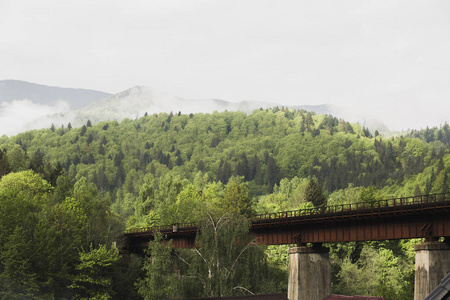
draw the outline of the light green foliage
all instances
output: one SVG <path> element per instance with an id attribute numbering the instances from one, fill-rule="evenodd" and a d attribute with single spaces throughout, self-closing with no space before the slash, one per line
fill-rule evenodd
<path id="1" fill-rule="evenodd" d="M 223 199 L 219 205 L 223 213 L 228 213 L 232 215 L 246 216 L 249 217 L 253 214 L 253 201 L 249 193 L 248 184 L 244 182 L 244 177 L 232 177 L 226 186 L 225 193 Z"/>
<path id="2" fill-rule="evenodd" d="M 156 178 L 163 177 L 169 173 L 192 182 L 199 169 L 213 179 L 217 179 L 220 160 L 227 161 L 229 174 L 221 174 L 225 184 L 231 175 L 244 176 L 254 196 L 264 194 L 282 179 L 287 178 L 315 176 L 326 191 L 331 192 L 347 187 L 350 182 L 356 187 L 373 185 L 380 189 L 387 184 L 397 184 L 411 175 L 418 174 L 424 170 L 423 160 L 430 166 L 443 154 L 443 147 L 433 146 L 437 142 L 446 145 L 447 131 L 446 127 L 436 133 L 426 133 L 429 141 L 423 142 L 417 138 L 399 138 L 391 140 L 374 139 L 366 136 L 365 129 L 336 118 L 282 107 L 273 109 L 257 110 L 248 115 L 240 112 L 230 112 L 188 115 L 163 113 L 151 116 L 146 116 L 134 121 L 128 119 L 119 124 L 115 122 L 102 123 L 87 127 L 83 135 L 80 128 L 75 128 L 62 135 L 46 130 L 28 132 L 2 141 L 1 147 L 8 149 L 8 161 L 18 164 L 15 169 L 27 168 L 28 161 L 22 149 L 27 149 L 27 153 L 42 152 L 44 161 L 54 165 L 58 162 L 63 164 L 70 177 L 78 180 L 83 177 L 97 185 L 102 195 L 108 191 L 114 204 L 118 189 L 122 190 L 122 199 L 129 193 L 128 199 L 137 199 L 146 173 L 150 173 Z M 258 165 L 252 161 L 256 154 L 260 161 Z M 124 155 L 120 160 L 115 159 L 119 154 Z M 238 169 L 246 174 L 234 173 Z M 104 151 L 98 152 L 100 145 Z M 143 220 L 136 220 L 140 225 Z M 434 156 L 431 149 L 435 149 Z"/>
<path id="3" fill-rule="evenodd" d="M 52 291 L 53 286 L 49 286 L 48 282 L 60 280 L 64 275 L 65 269 L 56 259 L 62 247 L 58 247 L 57 239 L 52 233 L 54 229 L 48 209 L 51 187 L 47 182 L 31 171 L 24 171 L 16 173 L 11 173 L 3 177 L 0 181 L 0 239 L 3 243 L 0 243 L 0 299 L 20 299 L 24 297 L 39 296 L 43 297 Z"/>
<path id="4" fill-rule="evenodd" d="M 146 258 L 143 263 L 142 270 L 144 273 L 144 277 L 136 282 L 136 286 L 140 295 L 146 300 L 174 299 L 180 296 L 179 290 L 180 278 L 173 270 L 173 260 L 171 255 L 172 249 L 170 245 L 166 245 L 161 242 L 162 238 L 163 237 L 156 235 L 155 240 L 150 243 Z"/>
<path id="5" fill-rule="evenodd" d="M 77 273 L 72 280 L 70 288 L 75 289 L 77 293 L 74 299 L 86 299 L 104 300 L 111 299 L 113 294 L 112 289 L 112 267 L 120 258 L 118 250 L 113 248 L 107 249 L 105 245 L 101 245 L 96 249 L 94 249 L 91 244 L 89 252 L 81 251 L 79 253 L 79 262 L 76 267 Z"/>
<path id="6" fill-rule="evenodd" d="M 328 205 L 331 206 L 339 205 L 344 204 L 351 204 L 360 202 L 360 200 L 361 188 L 357 187 L 353 187 L 351 184 L 348 188 L 339 190 L 334 192 L 329 196 L 328 201 Z"/>
<path id="7" fill-rule="evenodd" d="M 169 247 L 164 245 L 157 240 L 150 244 L 149 256 L 144 260 L 143 270 L 146 274 L 144 278 L 138 281 L 139 292 L 146 300 L 170 298 L 215 297 L 273 292 L 285 287 L 286 275 L 287 273 L 274 266 L 269 266 L 265 258 L 264 249 L 253 242 L 248 233 L 249 223 L 244 219 L 234 219 L 225 215 L 215 221 L 210 215 L 202 224 L 201 235 L 197 239 L 198 248 L 172 251 Z"/>
<path id="8" fill-rule="evenodd" d="M 381 248 L 376 248 L 367 244 L 362 247 L 357 262 L 352 262 L 351 257 L 346 257 L 339 262 L 340 271 L 336 274 L 338 283 L 334 291 L 346 295 L 362 295 L 383 296 L 389 299 L 399 300 L 406 299 L 412 299 L 414 290 L 414 282 L 412 281 L 414 266 L 407 257 L 395 255 L 391 249 Z"/>
<path id="9" fill-rule="evenodd" d="M 304 178 L 302 179 L 295 177 L 290 180 L 286 178 L 282 179 L 279 185 L 274 185 L 274 193 L 260 197 L 258 204 L 256 208 L 258 213 L 265 213 L 287 211 L 297 210 L 307 208 L 313 208 L 312 203 L 307 202 L 306 196 L 306 192 L 308 185 L 308 179 Z"/>
<path id="10" fill-rule="evenodd" d="M 366 188 L 361 188 L 359 198 L 359 202 L 373 202 L 377 200 L 382 200 L 382 199 L 376 188 L 374 186 L 370 186 Z"/>
<path id="11" fill-rule="evenodd" d="M 12 172 L 16 172 L 23 171 L 27 169 L 28 169 L 28 165 L 29 165 L 26 158 L 26 155 L 20 146 L 16 144 L 8 152 L 8 162 Z"/>
<path id="12" fill-rule="evenodd" d="M 0 238 L 2 242 L 0 246 L 0 299 L 50 299 L 59 293 L 66 294 L 66 289 L 78 258 L 78 250 L 80 246 L 93 243 L 97 245 L 102 242 L 110 242 L 114 236 L 123 229 L 109 209 L 110 204 L 107 199 L 99 199 L 95 185 L 88 183 L 85 178 L 75 184 L 73 191 L 65 179 L 55 181 L 61 185 L 53 189 L 50 184 L 32 171 L 23 171 L 16 173 L 11 173 L 2 177 L 0 181 Z"/>
<path id="13" fill-rule="evenodd" d="M 194 221 L 198 220 L 204 216 L 205 211 L 207 207 L 205 199 L 203 195 L 202 190 L 200 190 L 192 184 L 188 184 L 177 196 L 177 199 L 174 205 L 175 209 L 175 212 L 173 216 L 173 221 L 170 223 L 180 223 Z"/>
<path id="14" fill-rule="evenodd" d="M 135 212 L 135 206 L 138 202 L 136 200 L 133 194 L 129 193 L 125 193 L 124 197 L 123 195 L 122 197 L 122 190 L 118 190 L 115 201 L 112 205 L 111 208 L 113 212 L 117 214 L 122 218 L 126 220 L 133 216 Z"/>
<path id="15" fill-rule="evenodd" d="M 403 155 L 407 156 L 411 155 L 416 156 L 420 156 L 424 155 L 427 150 L 427 145 L 423 141 L 416 139 L 408 139 L 408 141 L 404 151 L 404 153 Z"/>
<path id="16" fill-rule="evenodd" d="M 38 175 L 31 171 L 23 171 L 16 173 L 11 173 L 3 177 L 0 182 L 0 193 L 5 194 L 8 192 L 12 191 L 21 195 L 31 194 L 40 195 L 50 192 L 52 188 L 50 184 L 44 180 Z"/>
<path id="17" fill-rule="evenodd" d="M 154 178 L 151 174 L 147 174 L 144 178 L 144 182 L 140 189 L 139 193 L 139 197 L 135 204 L 135 221 L 138 226 L 147 226 L 151 224 L 144 224 L 143 218 L 150 213 L 151 210 L 155 209 L 155 207 Z"/>

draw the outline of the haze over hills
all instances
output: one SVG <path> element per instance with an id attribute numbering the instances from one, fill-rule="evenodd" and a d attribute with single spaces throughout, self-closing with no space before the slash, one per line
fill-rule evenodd
<path id="1" fill-rule="evenodd" d="M 94 123 L 111 120 L 120 121 L 126 118 L 134 119 L 142 116 L 146 113 L 151 114 L 163 112 L 181 112 L 186 114 L 195 113 L 211 113 L 215 111 L 221 112 L 226 110 L 231 111 L 241 111 L 247 113 L 251 113 L 254 109 L 275 107 L 279 104 L 254 101 L 229 102 L 224 100 L 214 99 L 185 99 L 172 95 L 168 93 L 141 86 L 135 86 L 125 91 L 101 100 L 88 106 L 72 112 L 68 114 L 60 114 L 56 116 L 49 116 L 53 119 L 57 117 L 58 123 L 68 118 L 74 120 L 74 126 L 81 126 L 90 120 Z M 328 107 L 324 106 L 309 106 L 310 110 L 326 111 Z"/>
<path id="2" fill-rule="evenodd" d="M 94 90 L 69 88 L 65 88 L 43 85 L 17 80 L 4 80 L 0 82 L 0 103 L 10 103 L 15 100 L 26 100 L 24 99 L 32 100 L 34 104 L 50 105 L 54 105 L 60 101 L 64 101 L 68 103 L 71 109 L 77 109 L 85 106 L 111 95 L 112 94 Z"/>
<path id="3" fill-rule="evenodd" d="M 256 109 L 279 106 L 280 104 L 254 101 L 231 102 L 217 99 L 185 99 L 160 91 L 140 86 L 136 86 L 114 95 L 98 91 L 81 89 L 63 88 L 47 86 L 15 80 L 0 81 L 0 134 L 13 135 L 28 130 L 50 127 L 52 123 L 57 127 L 66 126 L 70 122 L 73 127 L 80 127 L 89 120 L 94 123 L 105 121 L 120 121 L 127 117 L 133 119 L 142 116 L 146 113 L 150 114 L 162 112 L 203 113 L 210 113 L 214 111 L 242 111 L 248 113 Z M 333 109 L 327 105 L 307 105 L 294 107 L 314 111 L 318 113 L 332 113 Z"/>

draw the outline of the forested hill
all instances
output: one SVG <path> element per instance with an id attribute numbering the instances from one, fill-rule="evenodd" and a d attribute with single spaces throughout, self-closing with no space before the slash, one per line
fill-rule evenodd
<path id="1" fill-rule="evenodd" d="M 418 138 L 406 137 L 386 139 L 356 124 L 352 124 L 329 115 L 318 115 L 302 110 L 275 108 L 255 111 L 249 115 L 239 112 L 186 115 L 179 113 L 147 115 L 137 120 L 125 120 L 121 122 L 105 122 L 94 125 L 89 122 L 80 128 L 64 128 L 29 131 L 10 138 L 0 138 L 0 148 L 4 149 L 0 174 L 32 168 L 36 173 L 41 173 L 54 184 L 62 169 L 74 182 L 84 177 L 95 184 L 102 195 L 110 197 L 114 203 L 126 200 L 132 203 L 137 199 L 146 174 L 151 173 L 155 179 L 154 186 L 158 186 L 160 178 L 170 176 L 193 181 L 199 171 L 208 175 L 207 180 L 226 184 L 231 176 L 243 176 L 253 196 L 271 193 L 274 186 L 284 179 L 316 177 L 327 194 L 352 186 L 375 187 L 386 197 L 420 193 L 440 192 L 446 190 L 448 185 L 444 170 L 444 162 L 449 160 L 447 145 L 437 141 L 440 131 L 435 132 L 436 138 L 429 143 Z"/>
<path id="2" fill-rule="evenodd" d="M 152 244 L 151 251 L 163 251 L 162 264 L 139 258 L 120 259 L 119 252 L 110 246 L 126 228 L 160 225 L 205 220 L 206 216 L 221 220 L 261 213 L 365 201 L 391 197 L 446 192 L 449 186 L 448 177 L 450 158 L 447 139 L 449 135 L 448 125 L 438 129 L 410 133 L 408 137 L 386 139 L 374 132 L 328 115 L 316 115 L 308 111 L 277 108 L 257 110 L 250 114 L 235 112 L 187 115 L 179 113 L 147 115 L 138 119 L 85 125 L 79 128 L 66 127 L 29 131 L 10 138 L 3 136 L 0 140 L 0 299 L 67 299 L 74 298 L 153 299 L 205 296 L 201 287 L 194 292 L 190 279 L 174 272 L 173 252 Z M 390 241 L 329 245 L 332 268 L 333 293 L 380 295 L 390 299 L 412 299 L 414 288 L 414 241 Z M 235 283 L 255 293 L 287 292 L 286 248 L 265 247 L 257 256 L 250 255 Z M 199 276 L 209 283 L 211 275 L 206 268 Z M 242 295 L 241 291 L 229 288 L 228 295 Z M 159 276 L 166 278 L 163 285 L 157 284 Z M 265 272 L 253 272 L 257 266 Z M 254 275 L 262 275 L 266 281 Z"/>

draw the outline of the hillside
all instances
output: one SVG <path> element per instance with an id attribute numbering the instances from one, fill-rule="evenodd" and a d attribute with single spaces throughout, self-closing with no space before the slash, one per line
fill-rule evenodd
<path id="1" fill-rule="evenodd" d="M 448 125 L 417 132 L 411 132 L 409 136 L 385 139 L 378 133 L 334 117 L 300 110 L 274 108 L 254 110 L 250 115 L 242 112 L 216 112 L 209 114 L 162 113 L 143 116 L 135 120 L 111 121 L 94 124 L 90 121 L 79 128 L 66 127 L 28 131 L 9 138 L 4 136 L 0 138 L 0 237 L 6 243 L 0 246 L 0 256 L 5 258 L 0 267 L 2 277 L 21 284 L 0 287 L 0 296 L 4 291 L 19 296 L 25 287 L 28 294 L 60 297 L 72 293 L 70 287 L 80 292 L 79 283 L 74 275 L 81 273 L 82 260 L 95 260 L 100 251 L 106 266 L 120 259 L 104 249 L 126 228 L 160 225 L 202 220 L 207 213 L 213 217 L 228 215 L 248 216 L 253 214 L 375 200 L 383 198 L 446 192 L 449 187 L 450 154 L 448 148 L 450 133 Z M 383 295 L 392 299 L 410 299 L 414 289 L 414 241 L 388 241 L 330 245 L 334 293 Z M 140 262 L 131 260 L 113 264 L 116 268 L 103 273 L 113 283 L 100 288 L 108 293 L 117 292 L 117 298 L 140 299 L 135 284 L 142 275 Z M 273 292 L 286 291 L 286 247 L 266 248 L 266 264 L 272 283 L 258 291 Z M 16 265 L 30 256 L 26 269 Z M 373 265 L 378 265 L 380 272 L 373 272 Z M 16 269 L 25 275 L 19 280 Z"/>
<path id="2" fill-rule="evenodd" d="M 386 196 L 411 195 L 415 187 L 404 187 L 405 183 L 430 170 L 446 153 L 446 147 L 441 141 L 435 141 L 431 144 L 416 138 L 407 137 L 385 140 L 380 136 L 373 138 L 369 130 L 328 115 L 319 115 L 301 110 L 259 109 L 248 115 L 241 112 L 227 112 L 207 114 L 155 114 L 142 117 L 134 121 L 127 119 L 121 122 L 103 122 L 78 128 L 58 128 L 26 132 L 11 138 L 2 138 L 0 147 L 26 153 L 31 159 L 35 154 L 55 166 L 59 163 L 74 181 L 84 176 L 95 183 L 100 190 L 109 194 L 113 200 L 129 194 L 136 199 L 145 174 L 150 173 L 160 177 L 170 173 L 192 181 L 199 170 L 208 175 L 209 180 L 217 180 L 225 184 L 231 176 L 244 176 L 252 188 L 254 195 L 269 193 L 281 179 L 287 178 L 315 176 L 328 193 L 352 186 L 374 186 L 380 189 L 396 186 L 397 190 L 390 191 Z M 422 191 L 435 192 L 439 190 L 426 188 L 424 180 L 416 182 Z M 441 138 L 448 138 L 448 126 L 442 129 Z"/>

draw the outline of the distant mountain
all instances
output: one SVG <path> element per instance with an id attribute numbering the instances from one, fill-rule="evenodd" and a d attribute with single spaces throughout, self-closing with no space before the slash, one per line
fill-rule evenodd
<path id="1" fill-rule="evenodd" d="M 72 109 L 76 109 L 84 107 L 101 99 L 110 96 L 110 94 L 99 91 L 84 89 L 65 88 L 42 85 L 18 80 L 4 80 L 0 82 L 0 103 L 9 103 L 15 100 L 22 100 L 27 99 L 36 104 L 50 105 L 54 105 L 59 101 L 64 101 L 68 103 Z"/>
<path id="2" fill-rule="evenodd" d="M 70 122 L 73 127 L 80 127 L 89 120 L 94 124 L 103 121 L 121 121 L 126 118 L 133 119 L 141 117 L 146 113 L 151 114 L 163 112 L 184 113 L 206 113 L 227 111 L 240 111 L 248 113 L 260 108 L 271 108 L 282 105 L 275 103 L 252 101 L 230 102 L 219 99 L 185 99 L 160 91 L 140 86 L 136 86 L 114 95 L 92 90 L 52 87 L 14 80 L 0 81 L 0 136 L 4 134 L 13 135 L 27 130 L 45 128 L 50 128 L 52 123 L 56 127 L 66 126 Z M 297 109 L 303 109 L 321 114 L 329 114 L 346 119 L 345 112 L 333 106 L 325 105 L 310 105 L 288 106 Z M 378 130 L 383 127 L 379 124 L 373 123 Z M 362 125 L 370 125 L 363 120 Z"/>
<path id="3" fill-rule="evenodd" d="M 226 110 L 231 111 L 239 111 L 250 113 L 256 109 L 262 108 L 264 109 L 278 106 L 280 104 L 254 101 L 230 102 L 218 99 L 185 99 L 172 95 L 168 93 L 140 86 L 135 86 L 125 91 L 100 100 L 87 106 L 74 111 L 47 116 L 46 124 L 54 123 L 56 125 L 66 124 L 69 122 L 76 127 L 81 126 L 89 120 L 93 123 L 97 123 L 103 121 L 117 121 L 119 122 L 125 118 L 135 119 L 141 117 L 146 113 L 151 114 L 163 112 L 181 112 L 186 114 L 193 113 L 211 113 L 215 111 L 221 112 Z M 299 106 L 295 108 L 303 108 L 321 113 L 331 113 L 327 105 L 319 105 L 317 106 Z"/>

